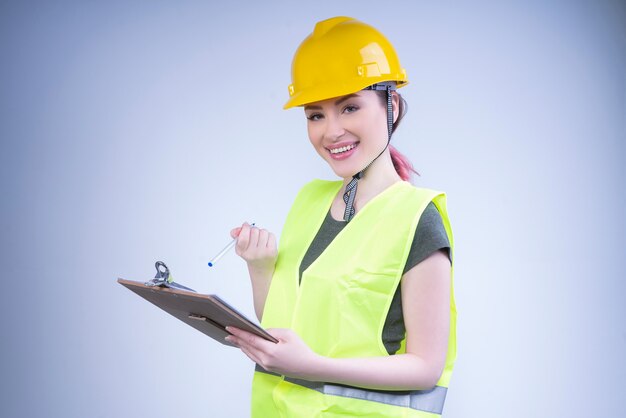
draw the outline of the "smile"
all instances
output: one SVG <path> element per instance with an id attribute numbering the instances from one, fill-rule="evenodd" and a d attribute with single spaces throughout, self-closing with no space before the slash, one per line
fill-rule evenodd
<path id="1" fill-rule="evenodd" d="M 357 143 L 355 143 L 342 147 L 332 149 L 328 149 L 331 154 L 338 154 L 343 153 L 349 151 L 353 149 L 357 146 Z"/>

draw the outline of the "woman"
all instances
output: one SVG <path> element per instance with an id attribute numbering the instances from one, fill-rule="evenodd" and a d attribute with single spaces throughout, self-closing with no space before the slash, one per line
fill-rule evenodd
<path id="1" fill-rule="evenodd" d="M 252 415 L 256 417 L 333 417 L 338 416 L 431 417 L 441 413 L 455 357 L 455 313 L 451 270 L 452 240 L 444 194 L 412 186 L 407 180 L 412 169 L 408 161 L 389 145 L 391 135 L 403 115 L 406 103 L 395 90 L 407 83 L 406 74 L 400 65 L 394 49 L 382 34 L 370 26 L 345 16 L 319 22 L 310 36 L 303 41 L 293 59 L 290 98 L 285 107 L 303 106 L 312 146 L 343 181 L 312 181 L 300 191 L 288 216 L 277 251 L 275 235 L 246 224 L 231 231 L 237 239 L 236 251 L 247 263 L 253 287 L 255 310 L 263 326 L 280 341 L 275 344 L 233 327 L 229 339 L 257 364 L 253 385 Z"/>

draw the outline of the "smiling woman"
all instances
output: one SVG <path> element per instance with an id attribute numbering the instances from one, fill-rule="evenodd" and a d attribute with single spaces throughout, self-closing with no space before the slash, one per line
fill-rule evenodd
<path id="1" fill-rule="evenodd" d="M 330 99 L 304 106 L 307 122 L 309 138 L 313 146 L 322 158 L 326 160 L 337 175 L 342 178 L 350 177 L 376 158 L 386 146 L 387 140 L 386 114 L 380 105 L 378 97 L 374 91 L 363 91 L 336 99 Z M 394 110 L 394 117 L 398 113 Z M 398 106 L 393 106 L 396 111 Z"/>
<path id="2" fill-rule="evenodd" d="M 409 82 L 392 45 L 378 30 L 352 18 L 338 17 L 319 22 L 310 36 L 305 39 L 294 56 L 290 97 L 285 107 L 303 106 L 307 121 L 308 139 L 341 181 L 312 181 L 301 189 L 286 220 L 279 249 L 273 233 L 245 224 L 232 230 L 232 236 L 237 238 L 236 251 L 247 263 L 252 282 L 255 310 L 264 327 L 280 341 L 276 345 L 233 327 L 228 338 L 257 364 L 253 385 L 252 410 L 253 417 L 308 416 L 432 417 L 441 414 L 456 355 L 456 313 L 452 288 L 452 235 L 444 193 L 412 186 L 408 181 L 412 167 L 402 155 L 390 148 L 391 137 L 407 106 L 396 90 Z"/>
<path id="3" fill-rule="evenodd" d="M 318 142 L 323 129 L 328 129 L 329 118 L 342 115 L 346 116 L 361 110 L 360 118 L 349 118 L 356 124 L 355 129 L 368 132 L 374 132 L 384 126 L 381 122 L 371 123 L 372 118 L 364 117 L 363 113 L 372 113 L 374 118 L 381 115 L 374 100 L 374 95 L 378 96 L 378 101 L 385 107 L 387 103 L 387 95 L 385 91 L 372 91 L 364 90 L 356 93 L 347 95 L 337 99 L 330 99 L 317 103 L 304 105 L 304 109 L 308 122 L 308 132 L 310 140 L 322 158 L 326 159 L 326 153 L 319 151 L 316 141 Z M 330 143 L 325 148 L 334 160 L 342 160 L 349 156 L 348 152 L 360 145 L 360 140 L 350 140 L 345 137 L 345 127 L 343 132 L 330 133 Z M 416 172 L 408 159 L 389 144 L 390 156 L 395 169 L 403 180 L 409 180 L 411 172 Z M 406 103 L 400 94 L 394 91 L 392 95 L 393 119 L 391 134 L 395 132 L 406 111 Z M 334 115 L 332 113 L 326 116 L 324 112 L 325 108 L 326 103 L 326 112 L 334 111 Z M 334 171 L 339 177 L 346 177 L 338 172 Z M 383 137 L 379 131 L 377 138 Z M 325 125 L 313 122 L 325 122 Z M 385 149 L 383 145 L 377 149 Z M 359 171 L 358 169 L 351 172 L 354 173 Z"/>

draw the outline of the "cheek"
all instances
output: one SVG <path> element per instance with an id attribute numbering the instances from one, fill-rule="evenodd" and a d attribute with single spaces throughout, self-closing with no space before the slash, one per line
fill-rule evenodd
<path id="1" fill-rule="evenodd" d="M 380 111 L 372 112 L 365 118 L 365 122 L 361 125 L 366 132 L 370 133 L 373 138 L 381 138 L 386 141 L 388 136 L 387 129 L 387 115 L 386 110 Z"/>
<path id="2" fill-rule="evenodd" d="M 316 124 L 309 122 L 307 125 L 307 130 L 309 139 L 312 145 L 317 148 L 321 145 L 322 139 L 322 132 L 320 128 L 320 123 Z"/>

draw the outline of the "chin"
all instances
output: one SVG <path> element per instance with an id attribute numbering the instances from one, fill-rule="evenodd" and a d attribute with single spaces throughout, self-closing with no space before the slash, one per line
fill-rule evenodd
<path id="1" fill-rule="evenodd" d="M 331 167 L 334 173 L 339 177 L 343 179 L 346 179 L 351 178 L 361 170 L 357 168 L 343 167 L 336 167 L 332 165 L 331 166 Z"/>
<path id="2" fill-rule="evenodd" d="M 344 179 L 351 178 L 366 166 L 368 163 L 358 158 L 351 158 L 344 160 L 338 161 L 333 159 L 327 155 L 322 155 L 323 158 L 329 166 L 334 173 L 339 177 Z"/>

